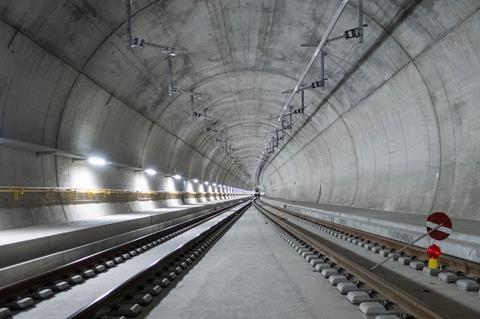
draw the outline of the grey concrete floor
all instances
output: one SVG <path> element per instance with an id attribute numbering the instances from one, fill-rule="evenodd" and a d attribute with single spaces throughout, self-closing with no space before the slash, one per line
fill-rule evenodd
<path id="1" fill-rule="evenodd" d="M 204 257 L 150 313 L 143 315 L 148 318 L 197 318 L 219 319 L 232 318 L 280 318 L 284 319 L 317 318 L 359 318 L 360 314 L 356 307 L 351 305 L 332 286 L 317 273 L 313 272 L 311 266 L 289 246 L 281 238 L 265 220 L 256 209 L 251 207 L 212 248 Z"/>

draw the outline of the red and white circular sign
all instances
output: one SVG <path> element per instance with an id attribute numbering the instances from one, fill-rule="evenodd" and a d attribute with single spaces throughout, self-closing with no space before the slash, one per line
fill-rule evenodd
<path id="1" fill-rule="evenodd" d="M 452 222 L 446 213 L 442 212 L 434 212 L 427 217 L 426 224 L 427 233 L 428 232 L 432 231 L 429 236 L 436 240 L 443 240 L 447 238 L 450 234 L 452 230 Z M 431 231 L 438 227 L 440 226 L 437 230 Z"/>

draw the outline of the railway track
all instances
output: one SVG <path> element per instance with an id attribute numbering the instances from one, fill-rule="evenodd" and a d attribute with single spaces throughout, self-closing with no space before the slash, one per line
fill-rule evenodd
<path id="1" fill-rule="evenodd" d="M 142 256 L 150 255 L 148 265 L 163 264 L 163 260 L 170 260 L 172 256 L 176 256 L 180 250 L 194 245 L 243 211 L 249 205 L 249 201 L 242 199 L 229 205 L 206 214 L 125 243 L 88 256 L 68 264 L 16 283 L 0 288 L 0 318 L 20 317 L 29 318 L 33 316 L 32 312 L 58 300 L 68 298 L 63 295 L 72 295 L 75 290 L 81 290 L 83 286 L 87 286 L 93 283 L 97 286 L 102 286 L 96 283 L 106 279 L 109 273 L 116 272 L 123 276 L 121 269 L 132 268 L 137 260 L 146 259 Z M 149 287 L 151 296 L 161 285 Z M 126 286 L 125 282 L 131 282 L 131 279 L 118 284 L 118 288 Z M 184 266 L 182 262 L 173 272 L 177 271 L 179 266 L 182 270 Z M 162 256 L 155 260 L 156 255 Z M 129 278 L 126 272 L 124 277 Z M 207 229 L 205 225 L 212 226 Z M 78 309 L 87 305 L 83 304 Z M 145 304 L 145 300 L 139 302 Z M 140 303 L 136 307 L 140 307 Z"/>
<path id="2" fill-rule="evenodd" d="M 187 243 L 171 251 L 167 255 L 153 263 L 135 275 L 70 316 L 69 319 L 86 319 L 124 316 L 127 317 L 135 317 L 139 315 L 141 311 L 141 307 L 149 305 L 153 295 L 159 299 L 166 295 L 161 290 L 168 287 L 172 281 L 179 280 L 180 276 L 186 272 L 187 268 L 199 259 L 235 222 L 250 205 L 250 202 L 235 208 L 233 213 L 230 214 L 225 218 L 212 224 L 204 231 L 200 233 Z"/>
<path id="3" fill-rule="evenodd" d="M 315 223 L 334 231 L 338 232 L 340 236 L 353 236 L 355 240 L 361 241 L 379 246 L 384 250 L 389 250 L 393 252 L 400 250 L 401 248 L 405 246 L 405 242 L 398 241 L 393 239 L 381 236 L 339 224 L 327 221 L 314 217 L 293 212 L 280 207 L 269 205 L 271 204 L 262 201 L 262 204 L 297 217 L 307 221 Z M 447 269 L 461 276 L 469 275 L 473 277 L 480 277 L 480 264 L 467 260 L 446 254 L 442 254 L 437 260 L 443 269 Z M 403 255 L 411 256 L 418 260 L 422 260 L 425 255 L 425 248 L 416 246 L 412 246 L 407 248 L 406 248 Z"/>
<path id="4" fill-rule="evenodd" d="M 480 318 L 480 313 L 442 295 L 426 289 L 418 283 L 384 267 L 380 267 L 374 273 L 368 269 L 376 263 L 363 253 L 356 253 L 323 236 L 318 235 L 320 231 L 327 232 L 346 241 L 353 242 L 354 238 L 358 242 L 363 242 L 366 246 L 367 240 L 359 233 L 349 233 L 346 229 L 338 230 L 332 230 L 338 225 L 325 225 L 320 221 L 276 208 L 255 204 L 256 208 L 266 216 L 276 227 L 281 236 L 319 272 L 335 286 L 340 293 L 345 294 L 350 302 L 359 305 L 360 312 L 368 318 Z"/>

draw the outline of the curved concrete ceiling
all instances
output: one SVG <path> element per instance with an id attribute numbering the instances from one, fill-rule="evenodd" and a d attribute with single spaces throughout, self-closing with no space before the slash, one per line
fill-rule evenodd
<path id="1" fill-rule="evenodd" d="M 479 99 L 479 42 L 473 35 L 479 28 L 478 0 L 392 1 L 365 1 L 366 41 L 337 41 L 327 47 L 327 84 L 325 89 L 306 92 L 307 112 L 298 118 L 290 136 L 260 175 L 260 185 L 272 196 L 333 204 L 403 211 L 427 212 L 433 209 L 446 209 L 459 216 L 479 219 L 478 151 L 480 144 L 476 121 L 480 114 L 475 102 Z M 154 49 L 128 49 L 125 44 L 125 14 L 122 0 L 27 1 L 3 0 L 0 4 L 0 37 L 4 46 L 0 49 L 0 104 L 2 108 L 1 136 L 82 154 L 101 153 L 118 162 L 144 167 L 155 166 L 166 172 L 177 171 L 189 176 L 242 187 L 250 186 L 248 179 L 206 132 L 206 123 L 191 117 L 189 96 L 168 97 L 166 57 Z M 162 1 L 134 0 L 133 33 L 157 43 L 188 48 L 191 53 L 175 57 L 173 77 L 177 86 L 207 94 L 196 104 L 199 110 L 208 109 L 209 114 L 221 118 L 219 125 L 231 140 L 247 170 L 253 176 L 267 136 L 287 98 L 279 92 L 294 86 L 314 50 L 299 45 L 320 38 L 340 2 L 335 0 L 194 1 L 190 0 Z M 24 159 L 36 174 L 39 184 L 68 184 L 68 174 L 61 170 L 67 163 L 29 163 L 35 159 Z M 352 0 L 332 33 L 338 34 L 356 25 L 356 1 Z M 319 66 L 317 62 L 306 78 L 306 84 L 319 79 Z M 2 173 L 7 182 L 21 183 L 22 178 Z"/>

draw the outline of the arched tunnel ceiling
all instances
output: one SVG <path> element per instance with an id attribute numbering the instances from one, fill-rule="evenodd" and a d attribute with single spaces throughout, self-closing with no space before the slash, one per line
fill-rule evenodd
<path id="1" fill-rule="evenodd" d="M 271 196 L 339 205 L 403 211 L 451 210 L 458 216 L 479 219 L 478 150 L 480 146 L 476 122 L 478 118 L 480 46 L 476 32 L 480 27 L 479 0 L 364 0 L 365 41 L 337 41 L 327 46 L 326 75 L 328 79 L 324 89 L 306 91 L 307 114 L 297 117 L 294 129 L 261 174 L 260 183 Z M 125 42 L 125 9 L 123 0 L 2 0 L 0 4 L 1 33 L 0 96 L 2 136 L 81 153 L 103 150 L 117 161 L 144 167 L 154 163 L 166 171 L 177 168 L 188 176 L 246 187 L 247 179 L 206 132 L 206 122 L 191 117 L 190 100 L 186 95 L 169 97 L 167 87 L 167 63 L 164 55 L 153 49 L 128 49 Z M 319 40 L 339 4 L 338 0 L 234 0 L 157 0 L 134 0 L 132 21 L 134 35 L 165 45 L 188 48 L 191 53 L 175 57 L 173 76 L 176 86 L 206 94 L 196 105 L 199 110 L 208 109 L 209 114 L 222 119 L 219 125 L 231 140 L 247 170 L 253 176 L 266 139 L 287 99 L 281 92 L 294 87 L 314 49 L 301 47 L 301 43 Z M 351 0 L 333 32 L 333 36 L 357 25 L 357 0 Z M 319 80 L 320 66 L 317 61 L 304 81 L 308 83 Z M 56 172 L 56 185 L 64 174 L 49 162 L 48 169 Z"/>
<path id="2" fill-rule="evenodd" d="M 210 114 L 223 119 L 220 124 L 237 149 L 242 161 L 252 176 L 264 147 L 265 138 L 284 104 L 286 96 L 279 93 L 293 86 L 311 55 L 311 49 L 300 48 L 300 43 L 318 39 L 338 6 L 338 1 L 177 1 L 148 1 L 134 0 L 132 26 L 133 34 L 158 43 L 188 48 L 191 53 L 175 58 L 173 75 L 176 86 L 194 89 L 207 95 L 197 103 L 198 110 L 208 109 Z M 207 156 L 215 158 L 221 163 L 224 159 L 224 153 L 205 132 L 206 123 L 190 117 L 190 99 L 186 96 L 169 97 L 167 93 L 167 67 L 165 56 L 155 49 L 127 49 L 123 38 L 125 34 L 125 16 L 123 0 L 97 1 L 93 0 L 73 1 L 22 1 L 12 0 L 2 2 L 2 17 L 14 26 L 19 26 L 29 36 L 116 97 Z M 332 48 L 332 62 L 329 66 L 329 87 L 351 65 L 359 52 L 369 47 L 370 35 L 363 47 L 352 43 L 342 43 Z M 353 3 L 346 10 L 336 29 L 338 33 L 351 26 L 350 22 L 357 15 Z M 386 19 L 401 8 L 391 4 L 366 5 L 367 20 L 369 9 L 383 9 L 381 18 Z M 307 104 L 314 106 L 325 92 L 307 92 Z M 316 64 L 307 80 L 315 80 L 319 70 Z M 373 25 L 368 32 L 379 32 L 378 28 Z"/>

